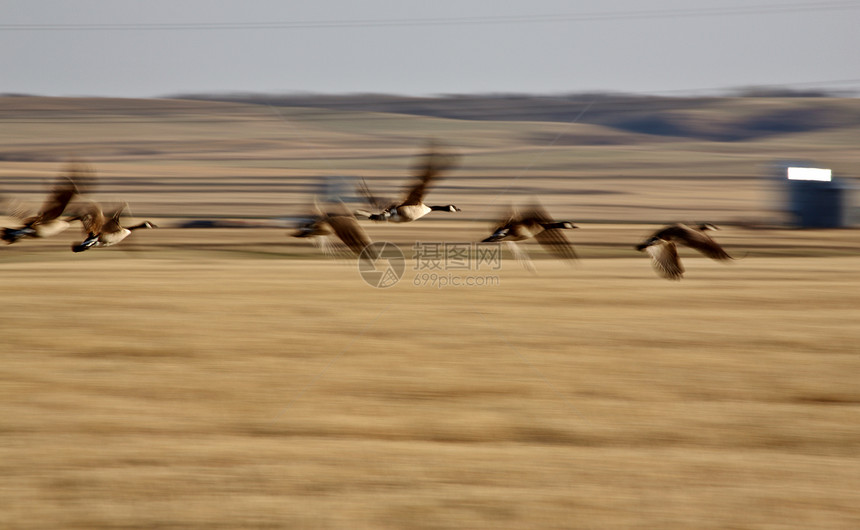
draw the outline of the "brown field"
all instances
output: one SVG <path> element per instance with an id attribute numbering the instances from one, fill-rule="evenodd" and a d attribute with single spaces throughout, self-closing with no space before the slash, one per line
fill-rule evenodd
<path id="1" fill-rule="evenodd" d="M 860 230 L 791 230 L 780 226 L 766 164 L 777 158 L 822 159 L 846 176 L 857 166 L 858 128 L 731 143 L 675 141 L 574 124 L 470 121 L 199 102 L 0 98 L 0 178 L 4 194 L 38 207 L 52 178 L 70 155 L 90 161 L 102 178 L 95 200 L 128 200 L 136 218 L 154 219 L 162 229 L 137 233 L 120 247 L 71 254 L 78 232 L 0 248 L 0 380 L 0 528 L 860 528 Z M 407 252 L 405 277 L 389 290 L 365 285 L 355 263 L 325 259 L 306 242 L 289 238 L 277 218 L 303 215 L 319 176 L 358 175 L 395 194 L 425 137 L 442 137 L 463 154 L 463 165 L 431 191 L 431 198 L 463 207 L 458 217 L 439 216 L 407 226 L 366 225 L 372 238 L 396 243 Z M 410 247 L 416 242 L 472 242 L 487 234 L 488 220 L 507 202 L 537 195 L 552 213 L 582 226 L 571 234 L 582 259 L 573 267 L 548 258 L 531 244 L 537 275 L 504 256 L 501 269 L 435 272 L 449 282 L 477 277 L 485 286 L 426 285 L 433 271 L 416 270 Z M 687 276 L 681 283 L 660 280 L 632 246 L 661 222 L 705 219 L 727 224 L 716 236 L 740 260 L 724 265 L 684 251 Z M 178 228 L 196 218 L 246 222 L 250 228 Z M 551 139 L 598 133 L 614 141 L 588 147 Z"/>

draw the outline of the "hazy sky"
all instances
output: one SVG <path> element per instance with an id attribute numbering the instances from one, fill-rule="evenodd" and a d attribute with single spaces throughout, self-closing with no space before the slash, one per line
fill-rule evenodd
<path id="1" fill-rule="evenodd" d="M 797 88 L 860 88 L 860 1 L 705 0 L 608 0 L 575 2 L 559 0 L 355 0 L 1 0 L 0 11 L 0 93 L 145 97 L 192 92 L 311 92 L 334 93 L 373 92 L 422 95 L 484 92 L 560 93 L 599 90 L 653 93 L 759 85 L 787 85 Z"/>

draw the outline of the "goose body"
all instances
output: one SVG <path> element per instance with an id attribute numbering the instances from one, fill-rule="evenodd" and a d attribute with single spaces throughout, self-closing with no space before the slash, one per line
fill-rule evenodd
<path id="1" fill-rule="evenodd" d="M 572 245 L 561 230 L 579 228 L 569 221 L 554 221 L 540 205 L 534 205 L 522 212 L 512 209 L 493 229 L 493 233 L 482 241 L 483 243 L 498 242 L 506 242 L 514 257 L 528 269 L 533 270 L 531 262 L 524 250 L 520 249 L 516 243 L 530 239 L 534 239 L 556 257 L 568 260 L 576 260 L 577 256 Z"/>
<path id="2" fill-rule="evenodd" d="M 680 280 L 685 272 L 677 250 L 677 244 L 681 244 L 697 250 L 709 258 L 720 261 L 724 261 L 734 259 L 705 232 L 719 229 L 715 226 L 708 223 L 699 224 L 694 227 L 678 223 L 660 229 L 647 239 L 636 246 L 637 250 L 643 251 L 649 254 L 655 271 L 662 277 L 672 280 Z"/>
<path id="3" fill-rule="evenodd" d="M 411 222 L 421 218 L 433 211 L 457 212 L 461 209 L 451 204 L 442 206 L 425 204 L 424 199 L 430 183 L 437 179 L 442 171 L 448 169 L 453 166 L 453 157 L 449 155 L 441 155 L 431 150 L 427 155 L 414 184 L 409 188 L 404 199 L 400 201 L 381 201 L 372 194 L 364 181 L 362 180 L 359 190 L 371 206 L 377 213 L 361 210 L 354 212 L 373 221 L 385 221 L 399 223 Z"/>
<path id="4" fill-rule="evenodd" d="M 80 220 L 87 235 L 86 239 L 80 243 L 72 246 L 73 252 L 81 252 L 94 247 L 107 247 L 115 245 L 126 239 L 135 229 L 151 229 L 156 227 L 153 223 L 146 221 L 134 226 L 124 227 L 120 224 L 120 217 L 127 205 L 122 206 L 108 216 L 104 215 L 101 208 L 98 204 L 91 202 L 84 207 L 79 215 L 74 218 Z"/>
<path id="5" fill-rule="evenodd" d="M 495 230 L 492 235 L 481 242 L 508 241 L 522 241 L 534 238 L 547 230 L 564 229 L 576 228 L 576 226 L 569 222 L 554 223 L 541 223 L 533 219 L 520 219 L 522 220 L 509 221 L 503 226 Z"/>
<path id="6" fill-rule="evenodd" d="M 36 223 L 35 223 L 30 227 L 33 231 L 33 235 L 29 236 L 30 237 L 45 238 L 54 236 L 64 231 L 70 227 L 71 223 L 62 219 L 53 219 Z"/>
<path id="7" fill-rule="evenodd" d="M 410 222 L 418 219 L 428 214 L 434 210 L 422 203 L 420 204 L 406 204 L 398 206 L 389 211 L 389 215 L 386 221 L 399 223 L 406 222 Z"/>
<path id="8" fill-rule="evenodd" d="M 22 238 L 44 238 L 54 236 L 69 228 L 70 224 L 67 220 L 60 219 L 69 204 L 79 193 L 79 184 L 86 179 L 90 169 L 74 163 L 66 170 L 67 174 L 60 177 L 37 215 L 22 219 L 23 226 L 19 228 L 4 228 L 0 237 L 9 244 L 15 243 Z"/>
<path id="9" fill-rule="evenodd" d="M 98 235 L 98 241 L 97 246 L 111 246 L 120 243 L 133 232 L 127 228 L 121 228 L 120 230 L 112 232 L 103 232 Z"/>
<path id="10" fill-rule="evenodd" d="M 356 256 L 360 256 L 367 246 L 371 245 L 371 241 L 352 214 L 342 205 L 325 213 L 315 204 L 314 215 L 298 227 L 291 235 L 298 238 L 312 238 L 325 254 L 335 254 L 335 247 L 333 241 L 337 240 Z"/>
<path id="11" fill-rule="evenodd" d="M 69 228 L 70 222 L 60 219 L 43 220 L 26 220 L 24 226 L 16 229 L 12 228 L 4 228 L 2 236 L 3 240 L 10 244 L 14 243 L 23 238 L 45 238 L 55 236 Z"/>

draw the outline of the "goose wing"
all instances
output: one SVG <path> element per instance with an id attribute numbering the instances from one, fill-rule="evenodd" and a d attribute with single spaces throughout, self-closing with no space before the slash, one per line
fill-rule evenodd
<path id="1" fill-rule="evenodd" d="M 521 222 L 544 224 L 553 222 L 553 220 L 543 207 L 538 203 L 536 202 L 531 204 L 528 208 L 524 210 L 520 218 Z"/>
<path id="2" fill-rule="evenodd" d="M 572 245 L 561 229 L 556 228 L 540 229 L 546 224 L 553 223 L 553 220 L 542 206 L 538 203 L 534 203 L 523 213 L 521 221 L 523 223 L 536 232 L 534 238 L 546 249 L 558 258 L 565 259 L 576 259 L 578 258 Z"/>
<path id="3" fill-rule="evenodd" d="M 733 259 L 723 248 L 704 232 L 685 226 L 677 226 L 673 231 L 672 236 L 676 241 L 696 250 L 708 257 L 715 260 L 728 260 Z"/>
<path id="4" fill-rule="evenodd" d="M 82 162 L 77 161 L 68 163 L 65 171 L 68 177 L 74 184 L 79 195 L 89 193 L 97 184 L 96 174 L 92 167 Z"/>
<path id="5" fill-rule="evenodd" d="M 574 260 L 578 258 L 573 246 L 564 234 L 561 229 L 553 228 L 542 230 L 534 238 L 546 249 L 559 258 L 564 259 Z"/>
<path id="6" fill-rule="evenodd" d="M 43 205 L 38 216 L 35 218 L 40 222 L 46 222 L 58 218 L 64 211 L 71 200 L 77 193 L 77 189 L 73 180 L 70 177 L 66 176 L 60 178 L 52 190 L 48 198 Z"/>
<path id="7" fill-rule="evenodd" d="M 665 240 L 648 246 L 644 249 L 648 253 L 651 258 L 654 269 L 662 277 L 672 280 L 679 280 L 683 277 L 684 270 L 679 257 L 676 246 L 673 242 Z"/>
<path id="8" fill-rule="evenodd" d="M 71 200 L 77 195 L 84 192 L 92 186 L 95 180 L 94 173 L 90 167 L 80 163 L 76 162 L 69 164 L 65 171 L 65 175 L 61 176 L 55 184 L 48 198 L 42 207 L 39 214 L 36 218 L 39 222 L 46 222 L 57 218 L 62 215 Z"/>
<path id="9" fill-rule="evenodd" d="M 536 273 L 536 271 L 532 261 L 527 252 L 514 241 L 505 241 L 505 242 L 513 257 L 527 270 L 532 274 Z"/>
<path id="10" fill-rule="evenodd" d="M 79 207 L 78 213 L 74 218 L 81 221 L 84 235 L 93 234 L 97 234 L 101 232 L 106 220 L 101 208 L 97 203 L 91 201 L 83 204 Z"/>
<path id="11" fill-rule="evenodd" d="M 123 204 L 111 212 L 109 215 L 105 216 L 105 221 L 100 232 L 105 233 L 114 233 L 122 231 L 123 229 L 120 222 L 121 215 L 126 208 L 128 204 Z"/>
<path id="12" fill-rule="evenodd" d="M 332 215 L 327 218 L 328 225 L 329 224 L 337 237 L 356 255 L 360 255 L 364 248 L 371 243 L 369 238 L 354 217 L 346 215 Z"/>
<path id="13" fill-rule="evenodd" d="M 505 228 L 519 221 L 521 217 L 517 209 L 511 203 L 502 213 L 498 218 L 499 220 L 497 221 L 490 227 L 491 233 L 495 233 L 500 230 Z"/>
<path id="14" fill-rule="evenodd" d="M 330 226 L 331 230 L 354 254 L 359 255 L 371 241 L 354 216 L 343 202 L 328 204 L 323 219 Z"/>
<path id="15" fill-rule="evenodd" d="M 506 240 L 511 241 L 517 226 L 519 215 L 513 205 L 509 205 L 500 217 L 490 227 L 490 235 L 481 241 L 483 243 L 488 243 Z"/>
<path id="16" fill-rule="evenodd" d="M 324 220 L 326 216 L 317 199 L 316 195 L 314 195 L 311 206 L 302 217 L 298 218 L 296 223 L 296 227 L 308 228 L 312 226 L 321 224 Z"/>
<path id="17" fill-rule="evenodd" d="M 13 217 L 25 224 L 29 221 L 36 219 L 39 216 L 30 217 L 28 215 L 30 211 L 25 203 L 21 200 L 17 198 L 11 198 L 3 196 L 2 201 L 4 205 L 4 215 L 8 217 Z"/>
<path id="18" fill-rule="evenodd" d="M 361 178 L 357 186 L 357 190 L 361 196 L 365 199 L 370 207 L 374 209 L 375 212 L 381 212 L 396 205 L 394 200 L 380 198 L 374 195 L 369 188 L 365 180 Z"/>
<path id="19" fill-rule="evenodd" d="M 419 166 L 415 184 L 411 188 L 402 204 L 405 205 L 413 205 L 422 204 L 428 187 L 443 171 L 453 167 L 456 158 L 453 155 L 437 153 L 432 143 L 431 148 L 425 156 L 425 160 L 423 164 Z"/>

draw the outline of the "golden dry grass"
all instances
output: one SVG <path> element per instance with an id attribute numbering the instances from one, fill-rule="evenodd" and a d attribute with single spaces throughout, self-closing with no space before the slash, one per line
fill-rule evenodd
<path id="1" fill-rule="evenodd" d="M 401 284 L 383 291 L 365 285 L 352 265 L 310 260 L 109 258 L 4 264 L 3 342 L 2 525 L 9 528 L 236 527 L 662 527 L 855 526 L 858 522 L 860 418 L 857 370 L 859 258 L 748 258 L 728 266 L 689 256 L 687 280 L 676 284 L 656 278 L 644 258 L 590 259 L 574 269 L 542 259 L 536 278 L 508 262 L 494 287 L 438 289 L 412 286 L 410 268 Z"/>
<path id="2" fill-rule="evenodd" d="M 188 152 L 166 140 L 151 157 L 93 153 L 99 146 L 109 152 L 120 133 L 142 141 L 156 134 L 124 123 L 102 126 L 86 119 L 69 130 L 89 130 L 78 147 L 106 171 L 107 191 L 132 201 L 136 216 L 153 216 L 165 229 L 137 233 L 122 247 L 71 254 L 72 234 L 0 248 L 1 312 L 0 528 L 852 528 L 860 526 L 860 396 L 856 380 L 860 334 L 860 231 L 750 230 L 729 226 L 716 237 L 740 260 L 723 265 L 684 251 L 687 276 L 681 283 L 660 280 L 632 246 L 657 225 L 632 223 L 647 206 L 633 204 L 619 216 L 603 213 L 570 234 L 583 260 L 573 267 L 548 259 L 531 244 L 537 275 L 504 258 L 502 270 L 443 271 L 445 277 L 493 276 L 499 283 L 480 287 L 424 287 L 409 248 L 416 241 L 474 241 L 487 234 L 487 222 L 444 218 L 403 226 L 367 226 L 373 239 L 393 241 L 407 250 L 407 272 L 399 284 L 383 291 L 364 284 L 354 264 L 321 259 L 311 245 L 285 237 L 285 228 L 173 229 L 189 212 L 170 210 L 177 203 L 206 215 L 266 220 L 286 202 L 294 212 L 305 206 L 308 190 L 271 181 L 259 193 L 240 186 L 271 175 L 302 186 L 330 169 L 296 170 L 292 163 L 314 164 L 312 148 L 271 148 L 271 159 L 230 141 L 228 132 L 203 123 L 181 130 L 161 122 L 172 140 L 188 139 Z M 389 150 L 350 116 L 310 122 L 327 157 L 359 172 L 387 174 L 396 190 L 418 136 L 439 126 L 468 139 L 478 127 L 493 132 L 479 141 L 503 146 L 514 125 L 379 116 L 414 131 Z M 647 176 L 651 189 L 632 188 L 624 193 L 656 196 L 666 208 L 690 195 L 716 213 L 759 200 L 718 186 L 713 179 L 685 181 L 676 189 Z M 2 163 L 0 170 L 13 192 L 40 202 L 48 178 L 61 166 L 57 160 Z M 559 216 L 577 213 L 581 180 L 549 175 L 528 183 L 535 194 L 551 182 L 561 189 L 544 200 Z M 4 127 L 7 150 L 51 153 L 62 142 L 42 134 L 63 124 L 54 119 L 14 138 Z M 481 202 L 480 188 L 498 181 L 466 170 L 475 192 L 447 188 L 457 200 Z M 625 147 L 664 162 L 683 145 Z M 233 108 L 250 141 L 274 133 Z M 245 159 L 198 151 L 217 135 Z M 594 186 L 622 186 L 617 180 L 594 181 Z M 205 177 L 222 175 L 229 190 Z M 627 195 L 606 195 L 613 205 Z M 711 157 L 721 146 L 703 145 Z M 679 211 L 700 217 L 692 206 Z"/>

